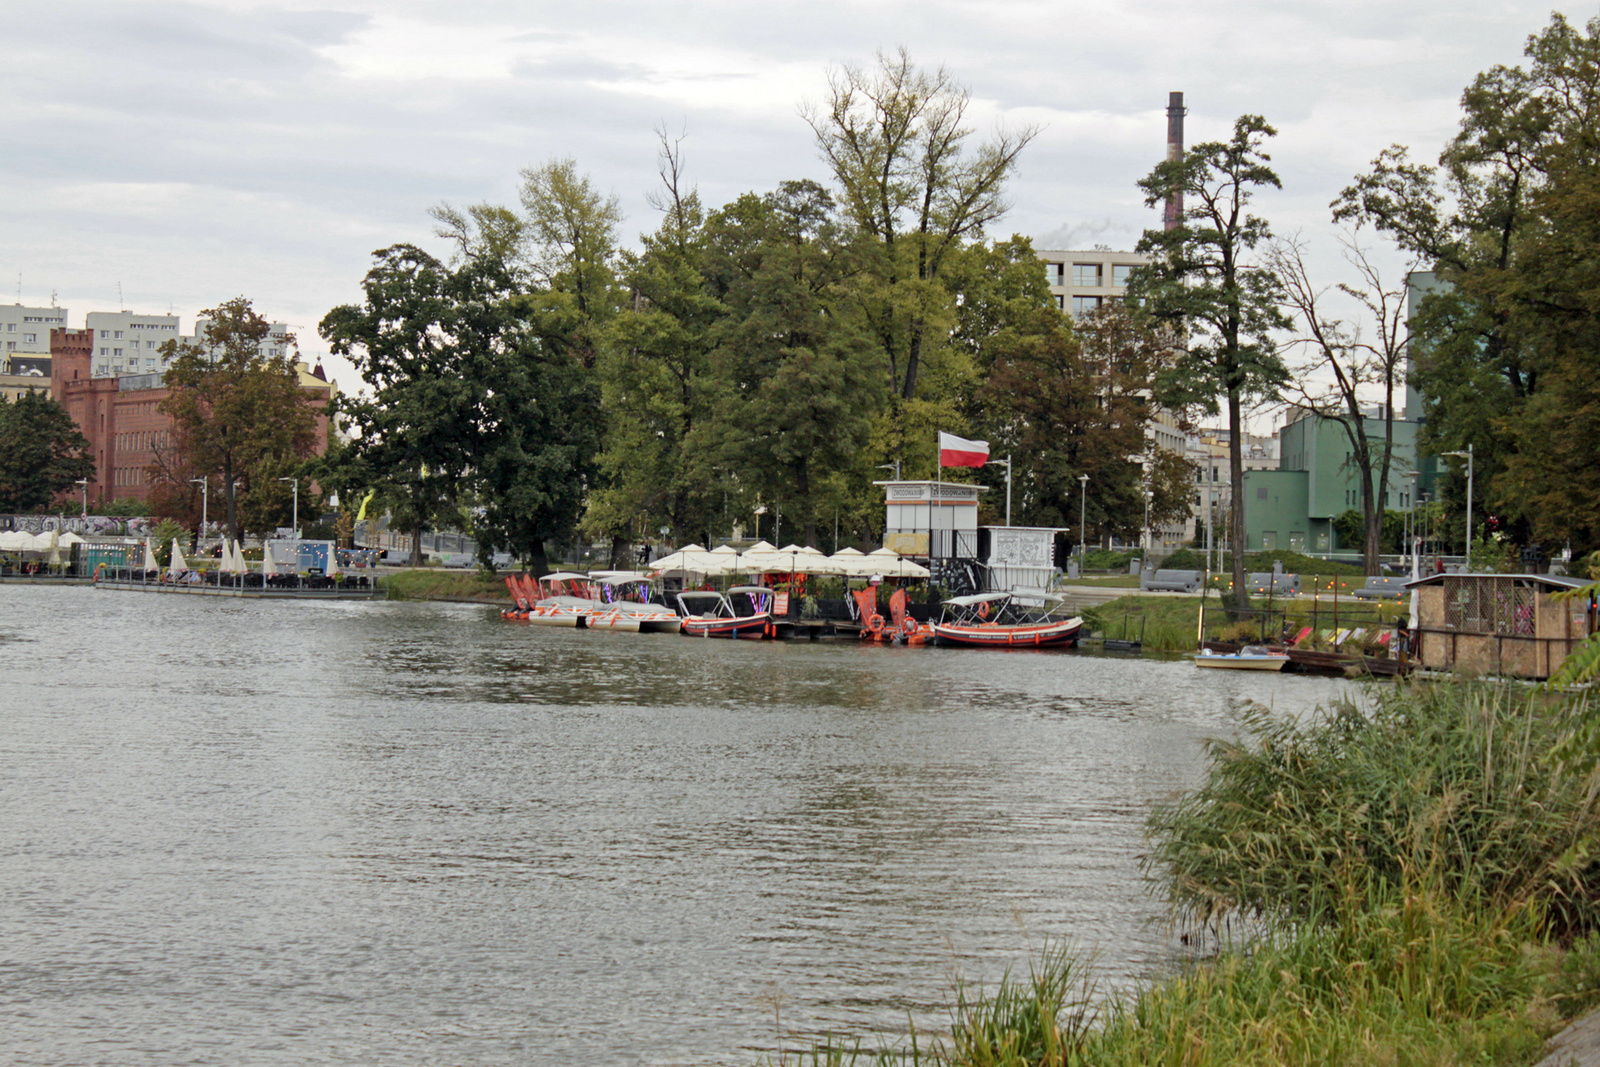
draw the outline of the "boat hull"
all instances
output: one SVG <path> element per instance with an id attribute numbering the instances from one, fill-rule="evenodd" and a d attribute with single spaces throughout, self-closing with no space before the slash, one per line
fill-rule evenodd
<path id="1" fill-rule="evenodd" d="M 1249 655 L 1205 653 L 1196 653 L 1193 658 L 1196 666 L 1201 668 L 1267 671 L 1281 671 L 1289 662 L 1289 656 L 1285 654 Z"/>
<path id="2" fill-rule="evenodd" d="M 1072 619 L 1054 623 L 1015 625 L 983 624 L 974 626 L 935 623 L 931 626 L 935 643 L 942 646 L 958 647 L 1012 649 L 1075 647 L 1081 627 L 1081 619 Z"/>
<path id="3" fill-rule="evenodd" d="M 681 633 L 688 636 L 757 639 L 769 636 L 771 627 L 771 615 L 766 613 L 752 616 L 730 617 L 688 617 L 681 620 Z"/>

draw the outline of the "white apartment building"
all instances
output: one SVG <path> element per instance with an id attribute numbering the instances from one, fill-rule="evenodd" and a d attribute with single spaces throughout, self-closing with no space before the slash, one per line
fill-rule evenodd
<path id="1" fill-rule="evenodd" d="M 1036 253 L 1044 263 L 1048 283 L 1059 308 L 1077 317 L 1095 309 L 1108 300 L 1120 299 L 1125 295 L 1129 273 L 1136 267 L 1148 262 L 1148 258 L 1137 253 L 1104 249 L 1086 251 L 1060 250 L 1041 250 Z"/>
<path id="2" fill-rule="evenodd" d="M 128 312 L 90 312 L 86 317 L 86 327 L 95 334 L 90 376 L 97 378 L 166 373 L 169 363 L 161 351 L 165 341 L 176 340 L 179 344 L 205 348 L 201 339 L 210 320 L 203 318 L 196 320 L 194 331 L 188 334 L 180 333 L 179 317 L 175 315 L 144 315 Z M 273 323 L 259 348 L 264 357 L 290 356 L 290 328 L 284 323 Z M 45 331 L 45 348 L 48 352 L 48 331 Z M 0 324 L 0 338 L 5 327 Z"/>
<path id="3" fill-rule="evenodd" d="M 94 346 L 91 359 L 91 378 L 158 373 L 166 369 L 159 349 L 165 341 L 178 338 L 179 320 L 176 315 L 145 315 L 124 311 L 114 312 L 89 312 L 86 316 L 86 328 L 92 331 Z"/>
<path id="4" fill-rule="evenodd" d="M 4 357 L 29 355 L 47 357 L 50 353 L 50 329 L 66 327 L 67 309 L 58 307 L 33 307 L 14 304 L 0 306 L 0 352 Z"/>

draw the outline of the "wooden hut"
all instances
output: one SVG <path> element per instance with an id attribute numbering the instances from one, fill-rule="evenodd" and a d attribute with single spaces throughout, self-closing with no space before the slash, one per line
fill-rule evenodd
<path id="1" fill-rule="evenodd" d="M 1548 677 L 1581 641 L 1600 628 L 1594 597 L 1556 600 L 1553 595 L 1589 584 L 1584 579 L 1532 574 L 1438 574 L 1407 583 L 1419 595 L 1413 627 L 1414 660 L 1427 668 L 1477 674 L 1493 674 L 1540 679 Z"/>

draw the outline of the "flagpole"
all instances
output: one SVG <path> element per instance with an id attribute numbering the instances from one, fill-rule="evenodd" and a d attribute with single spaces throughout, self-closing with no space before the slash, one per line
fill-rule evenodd
<path id="1" fill-rule="evenodd" d="M 935 508 L 940 506 L 942 494 L 942 456 L 940 432 L 936 430 L 936 492 L 933 500 L 930 504 L 930 563 L 932 559 L 932 554 L 935 526 L 934 522 Z"/>

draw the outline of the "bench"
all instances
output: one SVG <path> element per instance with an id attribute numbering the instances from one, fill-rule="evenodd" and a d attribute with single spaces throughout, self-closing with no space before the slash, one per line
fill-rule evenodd
<path id="1" fill-rule="evenodd" d="M 1156 591 L 1163 590 L 1192 592 L 1200 588 L 1203 579 L 1201 570 L 1157 569 L 1152 573 L 1141 576 L 1140 587 L 1141 591 Z"/>
<path id="2" fill-rule="evenodd" d="M 1247 587 L 1250 595 L 1263 596 L 1270 594 L 1278 596 L 1298 596 L 1300 591 L 1300 582 L 1298 574 L 1278 574 L 1271 572 L 1253 572 L 1248 575 Z"/>
<path id="3" fill-rule="evenodd" d="M 1404 577 L 1367 576 L 1364 587 L 1355 590 L 1351 595 L 1359 599 L 1400 599 L 1406 592 L 1405 585 L 1411 579 Z"/>

